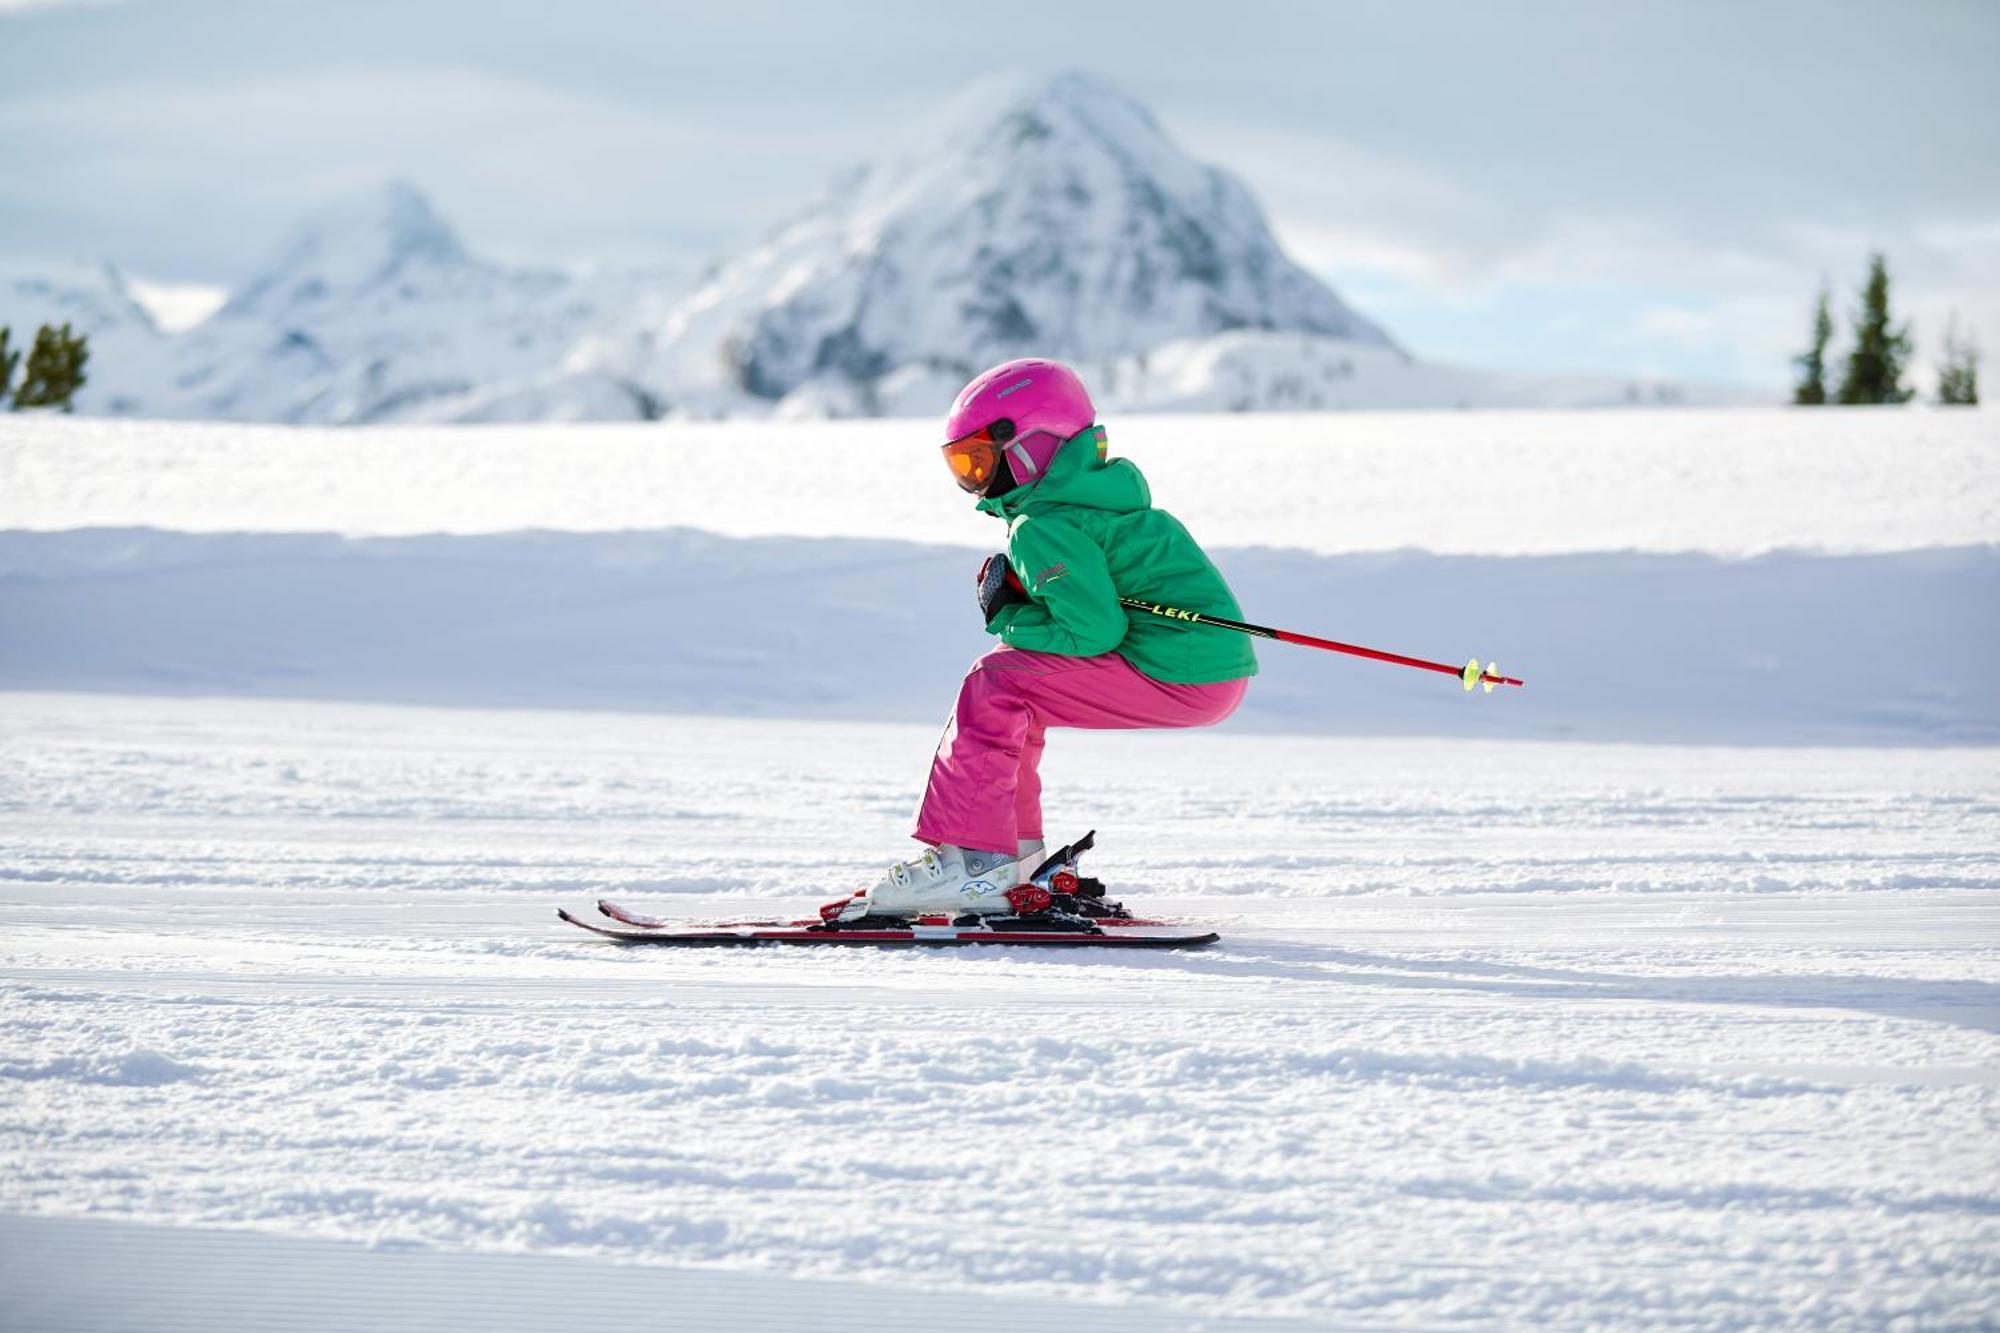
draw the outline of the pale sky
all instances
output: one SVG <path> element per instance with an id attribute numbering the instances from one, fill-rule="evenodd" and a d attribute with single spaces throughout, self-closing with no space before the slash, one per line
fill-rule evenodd
<path id="1" fill-rule="evenodd" d="M 1871 247 L 1887 251 L 1904 311 L 1917 319 L 1923 375 L 1951 308 L 2000 350 L 2000 3 L 1954 0 L 1907 3 L 1233 3 L 706 3 L 288 0 L 0 0 L 0 261 L 112 261 L 154 284 L 226 284 L 242 279 L 294 218 L 328 196 L 402 175 L 427 190 L 476 251 L 507 260 L 693 270 L 780 222 L 846 165 L 865 159 L 969 78 L 1001 68 L 1087 68 L 1146 102 L 1181 144 L 1244 178 L 1293 253 L 1422 358 L 1540 373 L 1604 371 L 1781 384 L 1823 274 L 1846 305 Z"/>

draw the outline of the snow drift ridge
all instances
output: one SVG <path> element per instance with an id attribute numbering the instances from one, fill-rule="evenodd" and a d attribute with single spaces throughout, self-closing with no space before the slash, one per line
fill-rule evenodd
<path id="1" fill-rule="evenodd" d="M 911 608 L 961 607 L 975 552 L 890 541 L 792 538 L 730 539 L 693 531 L 349 539 L 326 534 L 180 534 L 139 529 L 0 534 L 0 687 L 932 721 L 944 714 L 964 666 L 992 644 L 971 615 L 944 621 Z M 1838 557 L 1776 554 L 1756 559 L 1624 554 L 1502 558 L 1367 554 L 1338 557 L 1255 549 L 1215 552 L 1242 601 L 1267 623 L 1339 628 L 1341 637 L 1452 661 L 1479 647 L 1530 684 L 1501 698 L 1468 697 L 1435 676 L 1263 645 L 1260 676 L 1233 727 L 1305 732 L 1725 743 L 1992 743 L 2000 740 L 2000 693 L 1985 666 L 2000 652 L 2000 629 L 1961 609 L 2000 602 L 2000 550 L 1989 547 Z M 1838 689 L 1815 687 L 1837 663 Z"/>

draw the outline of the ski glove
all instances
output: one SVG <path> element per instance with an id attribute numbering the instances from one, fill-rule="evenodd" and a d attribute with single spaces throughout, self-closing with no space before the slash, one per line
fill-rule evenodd
<path id="1" fill-rule="evenodd" d="M 1029 600 L 1026 604 L 1003 606 L 986 627 L 1008 646 L 1069 656 L 1093 656 L 1116 650 L 1129 630 L 1129 617 L 1121 605 L 1103 552 L 1094 538 L 1070 522 L 1052 514 L 1015 519 L 1010 529 L 1009 558 L 1013 568 L 1021 572 Z"/>
<path id="2" fill-rule="evenodd" d="M 1028 600 L 1004 553 L 996 553 L 983 560 L 977 577 L 976 594 L 983 620 L 990 623 L 999 609 L 1009 604 Z"/>

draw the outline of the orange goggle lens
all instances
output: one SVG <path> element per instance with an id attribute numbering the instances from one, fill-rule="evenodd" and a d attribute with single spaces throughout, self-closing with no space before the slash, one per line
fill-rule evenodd
<path id="1" fill-rule="evenodd" d="M 1013 437 L 1011 422 L 1000 421 L 943 445 L 943 454 L 957 484 L 968 493 L 984 494 L 998 472 L 1001 445 Z"/>

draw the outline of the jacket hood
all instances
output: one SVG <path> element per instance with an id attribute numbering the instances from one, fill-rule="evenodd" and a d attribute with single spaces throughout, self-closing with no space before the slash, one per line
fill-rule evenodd
<path id="1" fill-rule="evenodd" d="M 1129 459 L 1106 459 L 1103 427 L 1095 425 L 1066 441 L 1056 454 L 1044 476 L 1034 484 L 979 500 L 976 508 L 1010 521 L 1030 508 L 1045 504 L 1068 504 L 1118 513 L 1139 511 L 1150 507 L 1150 489 L 1142 473 Z"/>

